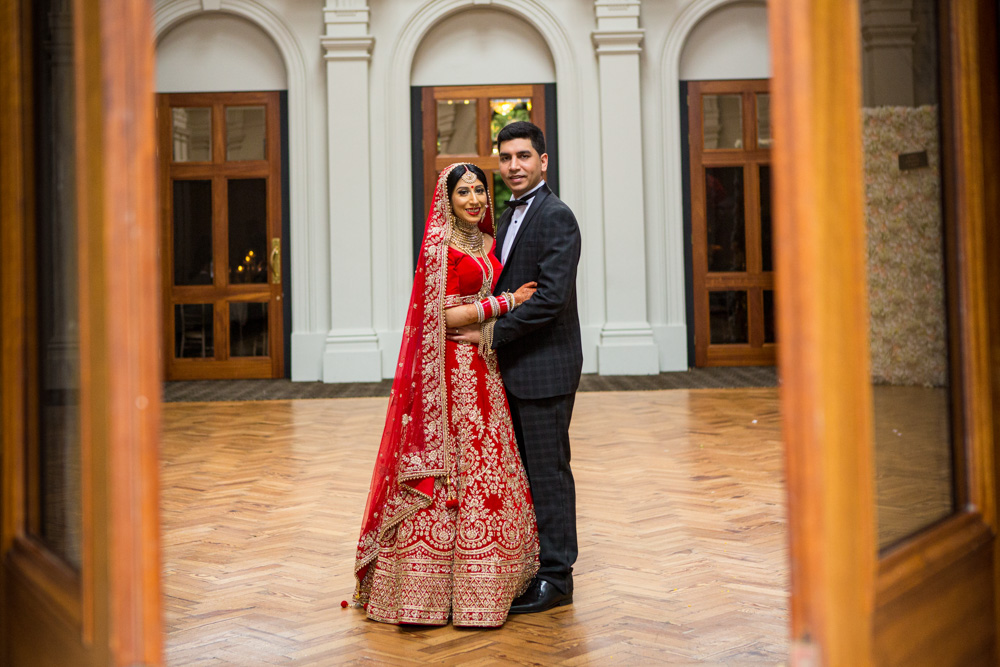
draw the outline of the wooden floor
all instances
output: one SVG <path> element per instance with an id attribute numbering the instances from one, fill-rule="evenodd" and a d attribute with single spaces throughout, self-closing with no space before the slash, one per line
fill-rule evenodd
<path id="1" fill-rule="evenodd" d="M 162 481 L 167 657 L 169 665 L 307 665 L 372 664 L 537 665 L 779 664 L 787 657 L 787 559 L 783 477 L 776 388 L 587 393 L 578 395 L 573 423 L 573 466 L 577 481 L 580 547 L 574 605 L 541 614 L 514 617 L 500 630 L 403 629 L 367 621 L 361 610 L 339 606 L 352 594 L 354 548 L 375 452 L 382 428 L 386 399 L 372 398 L 165 405 Z"/>
<path id="2" fill-rule="evenodd" d="M 879 547 L 886 547 L 951 514 L 954 510 L 952 474 L 952 451 L 949 412 L 949 395 L 947 389 L 912 386 L 880 386 L 873 387 L 874 439 L 878 541 Z"/>

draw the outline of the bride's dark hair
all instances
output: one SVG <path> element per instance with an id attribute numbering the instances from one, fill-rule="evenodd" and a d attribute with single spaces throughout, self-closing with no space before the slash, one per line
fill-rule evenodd
<path id="1" fill-rule="evenodd" d="M 482 183 L 488 190 L 488 184 L 486 176 L 482 169 L 475 165 L 466 163 L 452 169 L 447 178 L 446 185 L 449 204 L 455 188 L 462 175 L 466 174 L 466 171 L 470 171 L 476 175 Z"/>

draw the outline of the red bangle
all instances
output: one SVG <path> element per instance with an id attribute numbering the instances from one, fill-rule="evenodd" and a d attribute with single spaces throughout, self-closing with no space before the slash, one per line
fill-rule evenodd
<path id="1" fill-rule="evenodd" d="M 513 296 L 506 293 L 500 297 L 491 296 L 478 302 L 477 313 L 481 310 L 482 314 L 481 322 L 506 313 L 512 309 Z"/>

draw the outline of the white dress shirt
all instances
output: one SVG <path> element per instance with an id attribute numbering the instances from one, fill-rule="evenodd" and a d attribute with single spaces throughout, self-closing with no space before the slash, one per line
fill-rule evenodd
<path id="1" fill-rule="evenodd" d="M 535 201 L 535 197 L 531 197 L 526 204 L 515 207 L 512 216 L 504 241 L 501 251 L 501 256 L 500 260 L 502 265 L 506 265 L 508 257 L 521 222 L 530 208 L 531 204 Z M 543 179 L 537 186 L 525 194 L 525 195 L 535 192 L 543 186 L 545 182 Z"/>

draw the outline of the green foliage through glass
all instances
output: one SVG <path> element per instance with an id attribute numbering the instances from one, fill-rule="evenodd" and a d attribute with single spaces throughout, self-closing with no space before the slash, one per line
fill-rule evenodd
<path id="1" fill-rule="evenodd" d="M 503 181 L 499 171 L 492 173 L 494 185 L 494 223 L 498 225 L 500 216 L 505 210 L 505 203 L 510 199 L 512 195 L 511 191 Z"/>
<path id="2" fill-rule="evenodd" d="M 531 98 L 511 98 L 509 99 L 490 99 L 490 105 L 492 113 L 491 120 L 491 143 L 493 147 L 493 154 L 497 153 L 496 144 L 496 138 L 500 130 L 509 123 L 517 121 L 530 121 L 531 103 Z"/>

